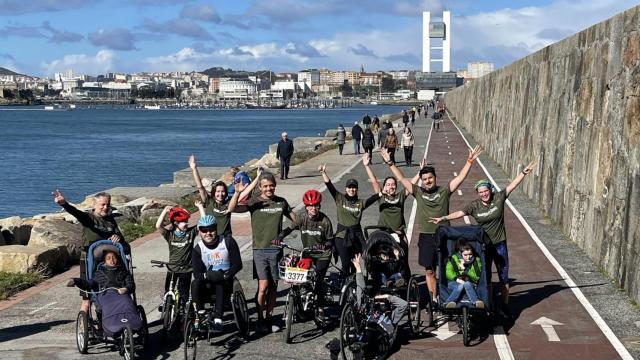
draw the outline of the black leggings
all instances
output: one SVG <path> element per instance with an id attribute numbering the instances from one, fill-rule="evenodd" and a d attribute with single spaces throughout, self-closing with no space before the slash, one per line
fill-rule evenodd
<path id="1" fill-rule="evenodd" d="M 412 160 L 413 146 L 404 146 L 404 151 L 405 161 L 407 165 L 410 165 L 412 162 Z"/>
<path id="2" fill-rule="evenodd" d="M 316 265 L 316 281 L 315 290 L 317 296 L 318 306 L 323 307 L 325 304 L 325 295 L 327 291 L 325 287 L 324 279 L 328 270 L 331 261 L 329 258 L 324 260 L 318 260 L 315 265 Z"/>
<path id="3" fill-rule="evenodd" d="M 219 282 L 215 283 L 205 279 L 201 280 L 199 279 L 195 279 L 191 284 L 191 291 L 193 300 L 195 301 L 197 310 L 204 310 L 204 303 L 210 302 L 212 295 L 215 295 L 215 303 L 214 308 L 215 314 L 221 317 L 223 315 L 225 294 L 225 287 L 228 285 L 224 282 Z"/>
<path id="4" fill-rule="evenodd" d="M 364 151 L 369 154 L 369 157 L 371 161 L 372 159 L 372 155 L 373 147 L 366 147 L 365 146 Z"/>
<path id="5" fill-rule="evenodd" d="M 388 151 L 390 156 L 390 161 L 395 164 L 396 160 L 395 161 L 395 156 L 396 148 L 387 148 Z"/>
<path id="6" fill-rule="evenodd" d="M 343 272 L 343 276 L 355 273 L 355 268 L 351 261 L 354 257 L 359 251 L 359 247 L 353 246 L 354 245 L 347 247 L 345 244 L 345 240 L 342 238 L 335 238 L 335 244 L 341 264 L 341 268 Z"/>
<path id="7" fill-rule="evenodd" d="M 339 152 L 339 153 L 341 156 L 343 152 L 344 144 L 338 144 Z"/>
<path id="8" fill-rule="evenodd" d="M 177 288 L 180 295 L 180 300 L 182 304 L 188 299 L 189 295 L 189 288 L 191 281 L 191 271 L 186 273 L 175 273 L 175 277 L 174 282 L 177 282 Z M 169 291 L 169 287 L 172 275 L 170 272 L 167 272 L 165 280 L 165 293 Z"/>

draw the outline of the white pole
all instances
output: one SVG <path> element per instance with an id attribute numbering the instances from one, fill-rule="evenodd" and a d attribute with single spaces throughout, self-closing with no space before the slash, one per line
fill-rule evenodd
<path id="1" fill-rule="evenodd" d="M 426 10 L 423 14 L 423 33 L 422 37 L 423 39 L 422 43 L 423 47 L 423 61 L 422 72 L 430 72 L 430 68 L 431 58 L 430 54 L 431 50 L 429 33 L 430 17 L 430 12 Z"/>

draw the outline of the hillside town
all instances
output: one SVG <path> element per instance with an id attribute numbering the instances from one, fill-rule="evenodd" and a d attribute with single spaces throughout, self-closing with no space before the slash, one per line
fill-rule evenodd
<path id="1" fill-rule="evenodd" d="M 407 70 L 366 72 L 363 66 L 357 71 L 335 71 L 325 68 L 276 73 L 269 70 L 253 72 L 237 71 L 216 67 L 200 72 L 167 72 L 111 73 L 95 76 L 75 73 L 72 69 L 62 73 L 55 73 L 52 78 L 42 78 L 24 75 L 0 68 L 0 96 L 4 101 L 89 100 L 102 101 L 137 99 L 164 99 L 222 101 L 282 101 L 314 97 L 327 98 L 342 98 L 349 97 L 379 100 L 430 100 L 439 92 L 446 91 L 493 71 L 493 63 L 470 63 L 468 69 L 455 72 L 424 72 Z"/>

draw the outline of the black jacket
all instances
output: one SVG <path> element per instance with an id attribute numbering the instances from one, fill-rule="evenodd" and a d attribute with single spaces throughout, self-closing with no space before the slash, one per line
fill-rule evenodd
<path id="1" fill-rule="evenodd" d="M 364 132 L 362 140 L 362 144 L 364 148 L 373 148 L 375 144 L 374 143 L 375 140 L 374 135 L 371 129 L 367 128 Z"/>
<path id="2" fill-rule="evenodd" d="M 370 125 L 371 123 L 371 119 L 369 115 L 365 115 L 363 118 L 362 123 L 365 125 Z"/>
<path id="3" fill-rule="evenodd" d="M 294 151 L 294 148 L 293 143 L 290 139 L 284 140 L 281 139 L 278 144 L 276 154 L 277 159 L 282 158 L 289 158 L 293 155 Z"/>
<path id="4" fill-rule="evenodd" d="M 135 290 L 135 285 L 133 277 L 125 268 L 119 265 L 114 267 L 110 267 L 103 264 L 100 264 L 95 272 L 94 272 L 92 280 L 85 280 L 77 278 L 73 279 L 76 286 L 84 290 L 92 290 L 97 291 L 112 287 L 115 288 L 121 288 L 123 287 L 127 289 L 127 293 L 132 294 Z"/>
<path id="5" fill-rule="evenodd" d="M 358 125 L 354 125 L 352 128 L 352 138 L 355 140 L 360 140 L 362 137 L 362 128 Z"/>

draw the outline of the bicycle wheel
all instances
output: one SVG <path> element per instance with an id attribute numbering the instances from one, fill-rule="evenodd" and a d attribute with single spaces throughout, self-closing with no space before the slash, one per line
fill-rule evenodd
<path id="1" fill-rule="evenodd" d="M 76 340 L 78 351 L 82 354 L 86 354 L 88 349 L 88 339 L 89 335 L 88 324 L 88 316 L 86 312 L 80 311 L 77 316 L 76 327 Z"/>
<path id="2" fill-rule="evenodd" d="M 239 333 L 244 339 L 248 339 L 250 330 L 250 322 L 246 300 L 243 291 L 235 291 L 232 297 L 232 303 L 234 319 L 238 328 Z"/>
<path id="3" fill-rule="evenodd" d="M 357 297 L 356 293 L 357 289 L 357 285 L 356 280 L 352 278 L 345 281 L 345 283 L 341 289 L 340 300 L 340 307 L 343 308 L 349 303 L 355 303 Z"/>
<path id="4" fill-rule="evenodd" d="M 142 321 L 142 327 L 139 334 L 141 346 L 143 350 L 149 342 L 148 322 L 147 321 L 146 313 L 142 305 L 138 305 L 137 308 L 140 315 L 140 317 Z"/>
<path id="5" fill-rule="evenodd" d="M 420 311 L 420 294 L 417 280 L 412 277 L 409 282 L 407 290 L 408 314 L 408 318 L 407 320 L 411 334 L 414 336 L 419 333 L 421 324 L 420 320 L 421 316 Z"/>
<path id="6" fill-rule="evenodd" d="M 135 360 L 135 345 L 133 336 L 133 332 L 129 326 L 126 326 L 123 331 L 121 344 L 124 354 L 123 353 L 125 360 Z"/>
<path id="7" fill-rule="evenodd" d="M 194 326 L 194 319 L 188 319 L 185 325 L 184 338 L 183 347 L 184 345 L 184 356 L 185 360 L 195 360 L 197 355 L 197 332 Z"/>
<path id="8" fill-rule="evenodd" d="M 427 313 L 428 326 L 432 326 L 434 323 L 434 313 L 432 295 L 430 291 L 426 291 L 428 292 L 428 297 L 426 300 L 425 304 L 426 304 L 425 309 L 426 315 Z"/>
<path id="9" fill-rule="evenodd" d="M 469 346 L 470 342 L 470 337 L 469 318 L 469 314 L 468 307 L 464 306 L 463 308 L 462 306 L 462 322 L 463 342 L 464 346 Z"/>
<path id="10" fill-rule="evenodd" d="M 174 311 L 174 305 L 171 297 L 166 297 L 163 303 L 162 315 L 163 325 L 162 329 L 163 331 L 163 335 L 167 335 L 170 331 L 172 324 L 173 315 Z"/>
<path id="11" fill-rule="evenodd" d="M 283 339 L 285 343 L 291 343 L 291 331 L 295 314 L 296 297 L 291 290 L 288 295 L 285 310 L 285 319 L 286 317 L 285 325 L 285 329 L 283 333 Z"/>

